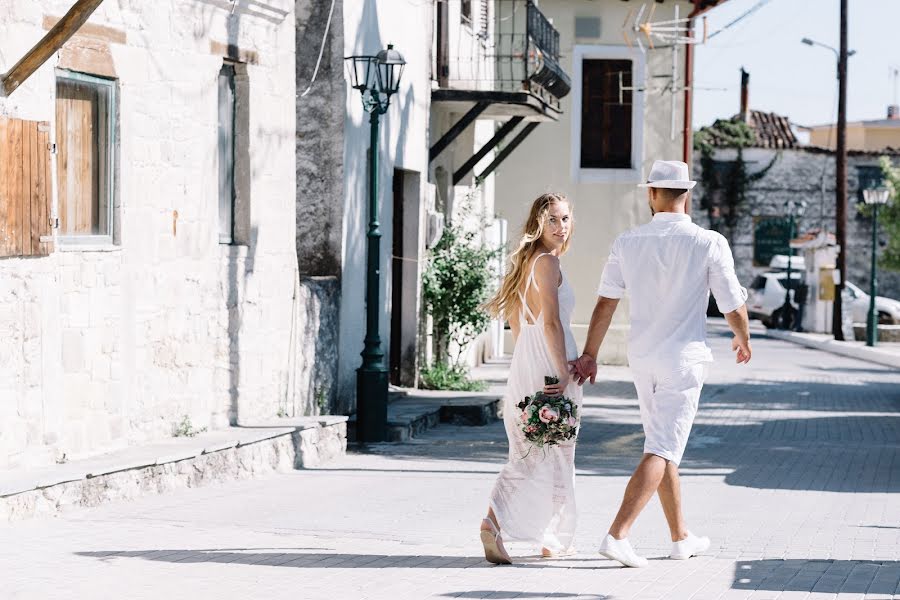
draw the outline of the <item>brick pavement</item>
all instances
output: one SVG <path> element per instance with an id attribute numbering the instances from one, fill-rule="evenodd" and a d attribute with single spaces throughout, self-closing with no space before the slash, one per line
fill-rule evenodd
<path id="1" fill-rule="evenodd" d="M 595 546 L 611 519 L 642 446 L 636 400 L 625 368 L 606 367 L 599 383 L 587 390 L 585 422 L 578 450 L 579 556 L 549 561 L 535 557 L 536 548 L 509 543 L 516 565 L 492 568 L 481 559 L 476 531 L 493 479 L 507 453 L 502 427 L 439 427 L 406 444 L 371 446 L 319 469 L 174 493 L 0 527 L 0 598 L 221 598 L 364 599 L 473 598 L 794 599 L 900 597 L 900 374 L 889 369 L 773 340 L 757 339 L 752 365 L 742 368 L 728 362 L 728 341 L 718 326 L 712 341 L 718 360 L 705 387 L 699 417 L 682 468 L 686 514 L 693 529 L 712 537 L 711 551 L 689 561 L 666 561 L 667 529 L 655 499 L 635 527 L 632 541 L 652 561 L 647 569 L 622 569 L 595 554 Z"/>

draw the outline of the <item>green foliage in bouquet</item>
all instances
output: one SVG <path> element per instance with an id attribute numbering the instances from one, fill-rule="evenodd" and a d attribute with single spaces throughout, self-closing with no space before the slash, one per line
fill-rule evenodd
<path id="1" fill-rule="evenodd" d="M 522 423 L 521 427 L 526 439 L 536 447 L 542 448 L 555 445 L 565 441 L 574 440 L 577 435 L 579 417 L 577 407 L 573 400 L 562 395 L 550 396 L 545 394 L 541 391 L 537 391 L 534 395 L 525 397 L 517 406 L 522 412 L 520 419 Z M 551 385 L 559 382 L 558 378 L 551 376 L 545 376 L 545 385 Z"/>

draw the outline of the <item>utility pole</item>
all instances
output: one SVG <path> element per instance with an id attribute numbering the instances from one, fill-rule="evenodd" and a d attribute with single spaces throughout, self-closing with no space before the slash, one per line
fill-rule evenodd
<path id="1" fill-rule="evenodd" d="M 844 341 L 842 322 L 842 293 L 846 280 L 846 267 L 847 245 L 846 232 L 847 210 L 847 178 L 846 174 L 847 160 L 846 135 L 846 101 L 848 50 L 847 27 L 848 0 L 840 0 L 840 46 L 838 64 L 838 83 L 839 87 L 836 159 L 836 236 L 839 249 L 837 264 L 840 280 L 836 287 L 833 308 L 833 331 L 835 340 Z"/>

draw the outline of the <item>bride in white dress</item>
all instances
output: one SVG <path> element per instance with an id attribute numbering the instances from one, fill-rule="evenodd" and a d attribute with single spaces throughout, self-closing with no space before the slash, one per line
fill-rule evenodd
<path id="1" fill-rule="evenodd" d="M 573 224 L 571 204 L 565 196 L 549 193 L 539 197 L 533 203 L 519 244 L 511 256 L 509 269 L 497 294 L 485 307 L 493 316 L 509 320 L 515 343 L 503 407 L 504 423 L 509 442 L 509 458 L 499 475 L 491 494 L 488 512 L 480 527 L 486 560 L 496 564 L 511 564 L 500 534 L 508 538 L 540 544 L 545 558 L 571 553 L 576 521 L 574 490 L 574 462 L 575 440 L 555 446 L 535 448 L 526 440 L 522 431 L 518 403 L 542 388 L 546 394 L 564 394 L 576 402 L 580 412 L 583 389 L 570 377 L 568 362 L 578 357 L 577 349 L 570 325 L 574 304 L 574 293 L 560 268 L 559 257 L 568 249 Z M 544 376 L 557 376 L 559 385 L 544 386 Z"/>

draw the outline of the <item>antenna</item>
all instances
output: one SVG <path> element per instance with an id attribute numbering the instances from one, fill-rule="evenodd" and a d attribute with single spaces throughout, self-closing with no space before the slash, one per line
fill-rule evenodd
<path id="1" fill-rule="evenodd" d="M 663 86 L 648 87 L 624 86 L 623 73 L 619 72 L 619 103 L 624 105 L 624 91 L 645 92 L 662 94 L 667 93 L 671 94 L 670 137 L 674 141 L 676 133 L 676 122 L 677 94 L 686 90 L 703 89 L 718 89 L 714 88 L 685 87 L 678 84 L 678 50 L 681 45 L 705 43 L 708 38 L 708 25 L 705 15 L 703 19 L 702 37 L 696 37 L 691 29 L 691 18 L 680 18 L 678 3 L 674 7 L 674 19 L 654 22 L 653 18 L 657 3 L 653 3 L 645 20 L 646 4 L 642 4 L 638 10 L 632 8 L 628 13 L 623 24 L 623 36 L 627 45 L 633 49 L 632 42 L 636 43 L 642 53 L 647 54 L 641 36 L 645 38 L 650 50 L 655 50 L 654 41 L 671 43 L 672 59 L 670 74 L 652 76 L 670 80 Z"/>
<path id="2" fill-rule="evenodd" d="M 690 26 L 691 18 L 679 18 L 678 6 L 675 7 L 675 19 L 654 22 L 653 18 L 657 5 L 653 2 L 648 14 L 646 4 L 642 4 L 635 14 L 635 9 L 629 10 L 622 27 L 624 39 L 629 48 L 633 47 L 633 42 L 637 44 L 642 53 L 647 52 L 641 40 L 642 35 L 651 50 L 655 49 L 654 41 L 674 44 L 703 44 L 708 38 L 708 24 L 705 15 L 703 18 L 702 37 L 695 36 Z"/>

